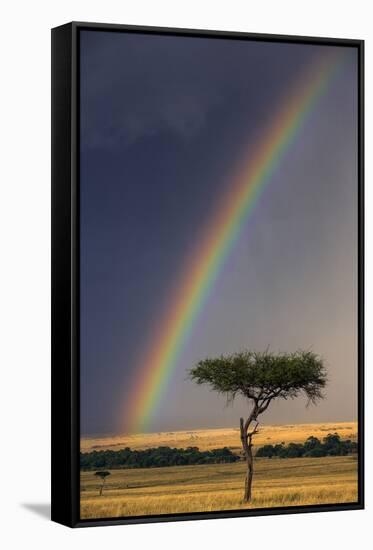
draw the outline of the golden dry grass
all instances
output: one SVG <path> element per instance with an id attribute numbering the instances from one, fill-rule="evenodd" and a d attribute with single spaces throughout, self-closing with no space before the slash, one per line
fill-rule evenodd
<path id="1" fill-rule="evenodd" d="M 109 437 L 81 438 L 81 452 L 106 449 L 115 450 L 126 447 L 139 450 L 153 447 L 164 446 L 183 448 L 190 446 L 195 446 L 202 450 L 209 450 L 226 446 L 232 449 L 240 449 L 239 428 L 222 428 L 218 429 L 207 429 L 128 435 L 122 435 Z M 255 445 L 260 446 L 266 444 L 271 444 L 295 442 L 303 442 L 312 435 L 321 439 L 329 433 L 336 432 L 343 438 L 348 438 L 356 440 L 357 428 L 357 422 L 340 422 L 338 423 L 302 424 L 290 425 L 271 425 L 261 427 L 255 439 Z"/>
<path id="2" fill-rule="evenodd" d="M 256 459 L 253 489 L 253 499 L 249 506 L 242 502 L 244 471 L 245 466 L 242 462 L 231 464 L 220 464 L 125 470 L 113 470 L 107 480 L 103 496 L 98 496 L 99 482 L 92 472 L 81 472 L 81 519 L 142 515 L 152 515 L 224 510 L 317 504 L 357 502 L 357 461 L 352 457 L 327 457 L 322 458 L 278 459 Z"/>

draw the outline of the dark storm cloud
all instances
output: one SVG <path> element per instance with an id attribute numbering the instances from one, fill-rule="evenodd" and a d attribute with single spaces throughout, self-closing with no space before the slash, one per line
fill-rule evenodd
<path id="1" fill-rule="evenodd" d="M 248 156 L 260 130 L 268 123 L 306 67 L 324 53 L 321 47 L 313 46 L 83 31 L 81 37 L 81 412 L 82 433 L 113 432 L 121 427 L 120 413 L 131 390 L 138 359 L 157 325 L 188 254 L 192 253 L 222 191 L 228 187 L 236 164 Z M 356 230 L 356 65 L 353 51 L 345 50 L 346 62 L 340 77 L 320 104 L 284 162 L 280 165 L 223 271 L 174 374 L 167 397 L 154 419 L 153 429 L 230 425 L 236 421 L 237 410 L 226 410 L 217 397 L 202 389 L 191 386 L 185 379 L 185 370 L 200 356 L 227 352 L 246 347 L 284 349 L 310 346 L 327 357 L 333 382 L 326 402 L 309 418 L 298 403 L 277 411 L 269 420 L 293 421 L 300 420 L 353 418 L 356 404 L 346 390 L 356 384 L 356 340 L 354 332 L 356 316 L 355 246 Z"/>
<path id="2" fill-rule="evenodd" d="M 260 116 L 265 116 L 265 100 L 285 92 L 289 82 L 316 53 L 300 46 L 298 52 L 292 51 L 294 47 L 284 44 L 276 45 L 279 51 L 283 50 L 276 63 L 273 63 L 273 46 L 268 44 L 254 45 L 252 49 L 243 47 L 241 42 L 222 40 L 191 39 L 180 37 L 123 35 L 103 32 L 99 33 L 82 33 L 82 90 L 89 117 L 83 117 L 84 147 L 122 147 L 142 138 L 168 132 L 182 138 L 191 138 L 206 126 L 209 117 L 213 116 L 214 112 L 230 104 L 234 115 L 237 110 L 237 103 L 245 104 L 240 116 L 249 116 L 253 125 Z M 256 94 L 259 86 L 262 94 Z"/>

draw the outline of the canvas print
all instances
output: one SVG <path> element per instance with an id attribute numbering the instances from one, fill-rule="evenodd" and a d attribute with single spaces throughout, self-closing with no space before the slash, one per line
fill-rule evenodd
<path id="1" fill-rule="evenodd" d="M 79 90 L 80 376 L 80 519 L 122 518 L 349 503 L 358 502 L 358 51 L 354 47 L 273 40 L 85 29 L 79 32 Z"/>

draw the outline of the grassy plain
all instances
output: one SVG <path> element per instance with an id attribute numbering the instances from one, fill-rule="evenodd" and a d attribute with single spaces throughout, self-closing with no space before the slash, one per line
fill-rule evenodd
<path id="1" fill-rule="evenodd" d="M 352 457 L 347 457 L 337 457 L 285 459 L 257 459 L 253 488 L 253 499 L 249 506 L 242 502 L 243 481 L 245 473 L 243 463 L 167 467 L 161 468 L 113 470 L 107 480 L 102 497 L 98 496 L 99 482 L 92 472 L 81 472 L 81 518 L 97 518 L 140 515 L 151 515 L 251 508 L 258 508 L 312 504 L 356 502 L 357 498 L 357 461 Z"/>
<path id="2" fill-rule="evenodd" d="M 116 450 L 126 447 L 139 450 L 161 446 L 184 448 L 191 446 L 195 446 L 202 450 L 209 450 L 227 446 L 233 450 L 240 449 L 239 428 L 231 428 L 205 429 L 130 435 L 123 435 L 107 437 L 81 438 L 81 452 L 87 452 L 95 450 Z M 302 443 L 311 435 L 321 439 L 329 433 L 337 432 L 343 438 L 356 440 L 357 422 L 340 422 L 338 423 L 302 424 L 288 425 L 274 425 L 262 426 L 255 438 L 255 445 L 260 446 L 267 444 L 287 443 L 291 442 Z"/>
<path id="3" fill-rule="evenodd" d="M 99 496 L 99 481 L 93 472 L 81 472 L 81 519 L 142 515 L 152 515 L 193 512 L 317 504 L 357 502 L 357 461 L 354 456 L 338 457 L 283 459 L 256 459 L 252 501 L 249 505 L 242 503 L 242 496 L 245 467 L 243 463 L 167 467 L 161 468 L 112 470 L 106 481 L 103 496 Z M 197 446 L 202 450 L 228 446 L 232 449 L 239 449 L 238 430 L 221 429 L 175 432 L 83 440 L 81 451 L 109 449 L 117 450 L 127 446 L 133 449 L 141 449 L 165 445 L 173 447 Z M 356 439 L 357 423 L 334 423 L 285 426 L 266 426 L 258 434 L 256 444 L 288 442 L 304 442 L 311 434 L 321 438 L 332 432 L 338 432 L 342 438 Z"/>

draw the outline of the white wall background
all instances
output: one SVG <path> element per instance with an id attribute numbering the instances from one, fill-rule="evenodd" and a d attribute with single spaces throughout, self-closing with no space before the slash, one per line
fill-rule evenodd
<path id="1" fill-rule="evenodd" d="M 1 372 L 0 415 L 1 423 L 0 444 L 0 544 L 7 549 L 30 547 L 42 549 L 108 548 L 112 546 L 129 548 L 228 548 L 233 547 L 325 549 L 329 548 L 352 549 L 370 538 L 373 517 L 370 505 L 372 476 L 368 468 L 366 477 L 368 506 L 366 511 L 332 513 L 113 527 L 71 530 L 48 521 L 50 448 L 50 28 L 72 20 L 304 35 L 361 38 L 366 40 L 366 129 L 367 280 L 373 269 L 370 239 L 373 233 L 373 195 L 370 185 L 372 173 L 372 60 L 373 50 L 372 3 L 368 0 L 314 0 L 310 2 L 295 0 L 159 0 L 111 0 L 15 1 L 1 4 L 1 86 L 0 119 L 2 150 L 0 166 L 0 246 L 1 254 L 0 283 L 0 360 Z M 371 310 L 372 294 L 367 290 L 367 371 L 370 363 Z M 367 463 L 371 459 L 372 440 L 369 420 L 372 416 L 372 402 L 367 401 Z"/>

